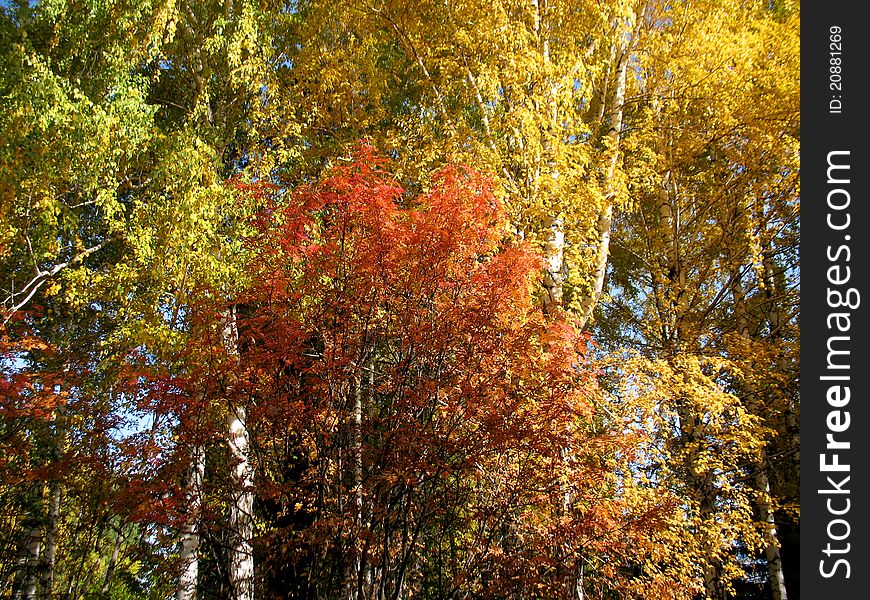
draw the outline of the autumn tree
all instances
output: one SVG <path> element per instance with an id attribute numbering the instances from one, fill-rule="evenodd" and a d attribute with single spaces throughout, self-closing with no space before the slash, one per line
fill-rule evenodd
<path id="1" fill-rule="evenodd" d="M 790 6 L 740 5 L 716 2 L 696 6 L 703 13 L 659 14 L 651 28 L 647 55 L 640 59 L 638 98 L 630 118 L 638 127 L 626 140 L 626 164 L 636 208 L 620 216 L 610 295 L 599 332 L 612 348 L 640 347 L 646 358 L 664 361 L 641 369 L 661 374 L 648 384 L 662 411 L 673 411 L 673 425 L 663 429 L 663 444 L 683 462 L 682 472 L 671 473 L 697 505 L 686 512 L 699 521 L 692 536 L 706 530 L 712 536 L 699 551 L 706 597 L 721 598 L 759 556 L 767 569 L 768 591 L 775 598 L 787 597 L 778 529 L 793 527 L 796 494 L 797 342 L 797 298 L 798 130 L 797 13 Z M 718 390 L 720 401 L 698 401 L 704 389 Z M 779 492 L 771 486 L 769 473 L 778 473 Z M 717 534 L 708 528 L 713 522 L 727 524 Z M 742 456 L 729 457 L 728 447 L 741 448 Z M 715 446 L 722 462 L 704 453 Z"/>
<path id="2" fill-rule="evenodd" d="M 506 213 L 491 191 L 491 183 L 470 170 L 454 167 L 438 172 L 420 194 L 409 194 L 382 170 L 387 166 L 367 149 L 349 165 L 333 170 L 323 182 L 296 192 L 264 209 L 258 220 L 263 231 L 250 241 L 257 246 L 255 283 L 236 300 L 239 356 L 228 358 L 212 316 L 225 310 L 217 296 L 201 305 L 201 335 L 190 348 L 203 367 L 189 379 L 172 385 L 173 397 L 230 398 L 246 411 L 255 467 L 254 510 L 258 533 L 253 548 L 262 595 L 303 597 L 327 595 L 357 598 L 519 593 L 563 598 L 576 578 L 563 559 L 588 551 L 600 557 L 630 554 L 632 533 L 657 527 L 656 506 L 631 506 L 620 498 L 600 454 L 622 448 L 616 437 L 593 429 L 595 381 L 583 365 L 582 338 L 566 319 L 545 318 L 533 295 L 541 261 L 528 246 L 509 242 Z M 189 401 L 169 403 L 181 423 L 208 409 Z M 615 565 L 600 572 L 616 590 L 620 574 Z M 565 510 L 565 481 L 572 489 L 570 506 Z"/>
<path id="3" fill-rule="evenodd" d="M 247 134 L 259 123 L 263 105 L 251 101 L 259 94 L 269 70 L 271 51 L 260 10 L 249 4 L 217 3 L 14 3 L 0 9 L 0 82 L 5 98 L 0 124 L 5 145 L 0 150 L 0 270 L 2 331 L 12 345 L 18 344 L 10 369 L 39 382 L 61 380 L 55 412 L 34 420 L 34 414 L 17 413 L 4 425 L 20 433 L 23 423 L 35 423 L 20 446 L 61 470 L 52 475 L 52 491 L 29 503 L 35 513 L 55 515 L 56 484 L 62 486 L 60 514 L 35 528 L 18 521 L 43 554 L 67 507 L 75 514 L 78 500 L 70 486 L 76 465 L 99 463 L 116 451 L 118 438 L 138 429 L 134 396 L 117 393 L 119 370 L 134 348 L 144 348 L 149 361 L 169 367 L 177 344 L 186 339 L 188 295 L 205 282 L 232 288 L 241 276 L 234 260 L 242 234 L 233 233 L 247 209 L 224 181 L 229 174 L 251 161 Z M 75 461 L 53 459 L 64 435 L 98 454 L 77 453 Z M 95 518 L 118 523 L 112 503 L 101 498 Z M 112 563 L 114 532 L 104 547 L 95 548 L 105 570 Z M 40 585 L 44 594 L 62 586 L 48 577 Z M 107 420 L 105 436 L 94 430 L 96 414 Z M 70 544 L 77 534 L 61 526 L 59 537 Z M 36 392 L 23 390 L 25 406 Z M 39 339 L 39 344 L 19 345 L 27 338 Z M 76 569 L 87 574 L 86 560 Z M 55 424 L 64 422 L 63 437 Z M 92 525 L 81 521 L 83 532 Z"/>
<path id="4" fill-rule="evenodd" d="M 587 322 L 602 291 L 613 212 L 626 198 L 619 154 L 630 59 L 639 45 L 646 4 L 629 2 L 474 2 L 461 4 L 388 2 L 348 3 L 327 0 L 301 3 L 299 19 L 288 30 L 289 61 L 294 65 L 278 80 L 298 111 L 299 133 L 309 145 L 307 166 L 316 165 L 338 145 L 363 135 L 372 137 L 381 148 L 393 152 L 410 179 L 453 160 L 493 173 L 509 205 L 513 227 L 546 255 L 540 300 L 547 307 L 572 307 Z"/>
<path id="5" fill-rule="evenodd" d="M 261 593 L 354 597 L 483 595 L 525 597 L 721 597 L 766 570 L 772 597 L 782 600 L 793 586 L 797 523 L 797 398 L 798 10 L 793 3 L 542 0 L 449 3 L 376 0 L 109 2 L 7 2 L 0 10 L 0 323 L 0 497 L 4 505 L 0 585 L 26 598 L 41 594 L 246 599 Z M 360 137 L 393 159 L 388 164 L 369 148 L 349 163 L 343 158 Z"/>

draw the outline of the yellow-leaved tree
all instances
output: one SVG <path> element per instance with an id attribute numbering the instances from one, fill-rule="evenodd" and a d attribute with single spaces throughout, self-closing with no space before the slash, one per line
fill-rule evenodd
<path id="1" fill-rule="evenodd" d="M 539 244 L 548 259 L 542 281 L 541 299 L 546 308 L 571 307 L 586 325 L 601 294 L 608 253 L 613 210 L 626 202 L 626 183 L 619 158 L 629 74 L 647 17 L 645 3 L 624 0 L 604 2 L 535 0 L 530 2 L 470 2 L 460 3 L 388 1 L 364 3 L 323 0 L 302 4 L 297 33 L 287 41 L 289 60 L 287 95 L 292 98 L 310 148 L 307 155 L 325 157 L 350 139 L 366 135 L 394 154 L 410 180 L 452 159 L 495 174 L 512 211 L 514 232 Z"/>
<path id="2" fill-rule="evenodd" d="M 792 4 L 704 2 L 662 7 L 649 33 L 645 54 L 639 60 L 639 94 L 628 118 L 634 125 L 624 144 L 632 208 L 618 218 L 608 299 L 602 311 L 598 336 L 619 356 L 626 348 L 640 349 L 644 356 L 619 366 L 620 374 L 635 369 L 644 382 L 615 395 L 628 411 L 645 404 L 661 439 L 650 485 L 676 491 L 685 520 L 672 523 L 674 565 L 696 571 L 705 598 L 724 598 L 735 585 L 749 585 L 752 571 L 762 568 L 773 598 L 785 599 L 798 563 L 793 540 L 797 491 L 797 405 L 798 335 L 797 331 L 799 114 L 798 11 Z M 786 530 L 791 571 L 784 567 L 780 530 Z"/>

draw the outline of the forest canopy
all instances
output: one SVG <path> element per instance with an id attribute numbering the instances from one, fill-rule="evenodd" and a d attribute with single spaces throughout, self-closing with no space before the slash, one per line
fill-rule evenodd
<path id="1" fill-rule="evenodd" d="M 305 598 L 711 599 L 799 597 L 799 4 L 788 1 L 689 0 L 301 1 L 45 0 L 0 2 L 0 596 L 18 598 L 204 599 Z"/>

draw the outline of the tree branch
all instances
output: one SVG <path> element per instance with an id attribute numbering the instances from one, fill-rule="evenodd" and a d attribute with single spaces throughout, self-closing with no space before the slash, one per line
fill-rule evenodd
<path id="1" fill-rule="evenodd" d="M 54 265 L 51 269 L 45 270 L 38 269 L 35 275 L 20 292 L 11 292 L 3 302 L 4 306 L 11 304 L 3 318 L 2 326 L 6 325 L 10 319 L 30 301 L 41 286 L 62 271 L 72 266 L 79 264 L 91 255 L 117 239 L 113 236 L 98 244 L 82 251 L 69 260 Z M 24 297 L 16 302 L 16 298 Z"/>

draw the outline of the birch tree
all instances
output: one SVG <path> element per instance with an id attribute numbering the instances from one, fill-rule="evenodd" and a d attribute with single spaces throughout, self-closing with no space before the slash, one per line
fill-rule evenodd
<path id="1" fill-rule="evenodd" d="M 632 2 L 585 3 L 533 0 L 529 2 L 466 3 L 461 4 L 382 2 L 367 3 L 313 2 L 302 5 L 299 33 L 292 38 L 293 80 L 287 89 L 299 107 L 302 135 L 311 142 L 310 157 L 328 150 L 335 141 L 365 135 L 396 155 L 410 179 L 452 159 L 494 173 L 509 204 L 515 231 L 541 248 L 547 257 L 539 300 L 548 308 L 572 308 L 587 322 L 601 293 L 608 254 L 611 216 L 626 200 L 620 153 L 625 98 L 631 62 L 642 40 L 645 4 Z M 366 107 L 348 117 L 332 108 L 336 105 Z"/>
<path id="2" fill-rule="evenodd" d="M 745 419 L 730 426 L 752 432 L 754 450 L 741 459 L 750 463 L 728 475 L 730 483 L 712 484 L 714 471 L 694 451 L 711 416 L 707 408 L 700 415 L 692 401 L 677 398 L 674 427 L 669 430 L 686 461 L 680 477 L 704 522 L 720 518 L 742 520 L 740 540 L 723 529 L 709 548 L 726 548 L 731 544 L 747 544 L 728 558 L 718 549 L 706 555 L 702 579 L 706 597 L 723 597 L 739 571 L 740 552 L 754 556 L 762 547 L 773 597 L 787 596 L 773 508 L 774 500 L 765 474 L 770 468 L 767 449 L 777 437 L 790 439 L 784 413 L 794 414 L 796 318 L 794 274 L 799 270 L 795 250 L 798 197 L 796 14 L 760 6 L 735 8 L 726 3 L 710 3 L 697 15 L 688 8 L 670 24 L 655 26 L 644 65 L 642 99 L 632 117 L 638 127 L 627 142 L 628 170 L 638 208 L 622 216 L 612 295 L 605 314 L 610 325 L 600 331 L 609 344 L 643 346 L 649 354 L 670 361 L 670 369 L 692 357 L 722 357 L 724 370 L 710 382 L 733 397 L 729 402 Z M 740 490 L 742 509 L 733 511 L 721 500 L 725 490 Z M 795 447 L 782 453 L 782 469 L 794 472 L 788 465 Z M 773 313 L 747 306 L 767 301 Z M 755 364 L 765 364 L 765 376 Z M 762 522 L 753 532 L 753 520 Z"/>
<path id="3" fill-rule="evenodd" d="M 2 206 L 0 210 L 0 274 L 3 334 L 16 339 L 28 330 L 55 352 L 70 352 L 71 344 L 60 343 L 66 331 L 49 328 L 62 320 L 44 318 L 47 313 L 76 314 L 90 346 L 76 346 L 99 366 L 90 377 L 101 384 L 106 403 L 89 390 L 87 397 L 112 419 L 159 421 L 160 415 L 140 415 L 132 396 L 112 392 L 112 380 L 131 353 L 141 352 L 151 363 L 169 364 L 188 327 L 185 318 L 190 292 L 205 281 L 222 281 L 229 285 L 240 276 L 232 264 L 235 216 L 247 211 L 224 180 L 248 153 L 246 131 L 260 123 L 261 105 L 251 101 L 264 86 L 271 47 L 260 24 L 261 12 L 249 3 L 141 3 L 135 4 L 44 2 L 34 6 L 22 3 L 2 8 L 2 86 L 8 101 L 0 121 L 5 143 L 0 155 Z M 49 525 L 32 546 L 40 545 L 44 588 L 59 587 L 50 575 L 59 533 Z M 189 586 L 198 520 L 192 516 L 180 540 L 186 555 L 182 589 Z M 26 350 L 19 357 L 22 370 L 43 368 Z M 53 514 L 57 490 L 51 490 L 48 514 Z M 118 442 L 104 438 L 106 452 Z"/>

